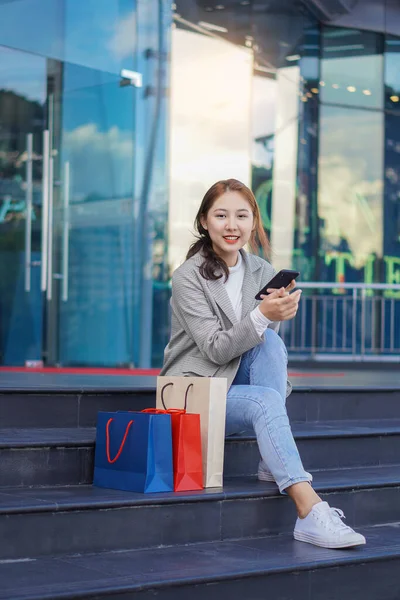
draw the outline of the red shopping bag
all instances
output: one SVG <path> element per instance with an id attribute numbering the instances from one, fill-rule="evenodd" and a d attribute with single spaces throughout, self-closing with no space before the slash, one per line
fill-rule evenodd
<path id="1" fill-rule="evenodd" d="M 188 391 L 193 384 L 188 385 L 185 395 L 185 407 L 183 410 L 179 409 L 167 409 L 164 398 L 164 392 L 165 388 L 174 384 L 168 383 L 162 388 L 161 395 L 164 411 L 156 409 L 147 409 L 142 412 L 165 412 L 171 416 L 172 439 L 173 451 L 174 481 L 174 491 L 193 491 L 203 489 L 203 474 L 200 423 L 200 415 L 187 413 L 186 410 Z"/>

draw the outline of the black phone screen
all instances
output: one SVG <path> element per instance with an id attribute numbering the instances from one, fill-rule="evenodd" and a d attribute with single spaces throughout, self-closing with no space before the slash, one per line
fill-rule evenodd
<path id="1" fill-rule="evenodd" d="M 278 289 L 282 287 L 286 287 L 290 284 L 292 280 L 297 278 L 301 274 L 297 271 L 291 270 L 286 270 L 284 269 L 275 274 L 275 275 L 258 293 L 254 298 L 261 301 L 261 295 L 268 295 L 267 289 L 271 288 Z"/>

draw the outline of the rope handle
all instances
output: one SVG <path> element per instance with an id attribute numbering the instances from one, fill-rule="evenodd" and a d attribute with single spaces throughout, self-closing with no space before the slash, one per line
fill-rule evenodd
<path id="1" fill-rule="evenodd" d="M 164 409 L 169 411 L 182 410 L 180 409 L 167 409 L 164 398 L 164 390 L 169 386 L 173 386 L 173 382 L 171 382 L 164 385 L 161 390 L 161 399 Z M 187 388 L 185 394 L 185 402 L 183 411 L 186 412 L 187 408 L 187 401 L 188 393 L 190 388 L 194 386 L 191 382 Z"/>
<path id="2" fill-rule="evenodd" d="M 119 449 L 114 459 L 111 459 L 110 454 L 110 438 L 109 429 L 111 422 L 115 419 L 111 418 L 107 421 L 106 430 L 106 449 L 107 459 L 110 464 L 115 463 L 119 458 L 121 454 L 125 444 L 130 428 L 134 422 L 133 420 L 129 421 L 129 422 L 126 428 L 124 436 Z"/>
<path id="3" fill-rule="evenodd" d="M 169 409 L 165 410 L 161 409 L 149 408 L 148 409 L 144 409 L 141 411 L 142 413 L 155 414 L 185 414 L 185 410 L 181 409 Z"/>

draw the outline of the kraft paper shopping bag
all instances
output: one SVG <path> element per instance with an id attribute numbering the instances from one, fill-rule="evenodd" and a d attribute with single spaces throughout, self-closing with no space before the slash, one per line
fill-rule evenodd
<path id="1" fill-rule="evenodd" d="M 201 436 L 202 444 L 203 475 L 204 487 L 221 487 L 223 483 L 223 472 L 225 437 L 226 400 L 227 392 L 227 378 L 160 376 L 157 380 L 157 408 L 162 409 L 161 391 L 167 384 L 172 383 L 164 392 L 165 402 L 168 407 L 179 408 L 183 409 L 185 404 L 185 394 L 188 386 L 192 385 L 188 391 L 187 400 L 187 412 L 200 415 Z"/>

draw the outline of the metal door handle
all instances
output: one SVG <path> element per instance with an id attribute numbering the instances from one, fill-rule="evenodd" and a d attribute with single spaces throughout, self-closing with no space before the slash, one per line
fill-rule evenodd
<path id="1" fill-rule="evenodd" d="M 41 290 L 46 292 L 47 284 L 47 270 L 48 266 L 47 262 L 48 258 L 48 230 L 49 190 L 49 130 L 45 130 L 43 133 L 43 162 L 42 193 L 42 231 L 41 254 Z"/>
<path id="2" fill-rule="evenodd" d="M 47 291 L 46 295 L 48 301 L 52 299 L 52 278 L 53 246 L 53 189 L 54 167 L 54 160 L 51 156 L 49 160 L 48 195 L 48 231 L 47 254 Z"/>
<path id="3" fill-rule="evenodd" d="M 25 232 L 25 292 L 31 292 L 31 274 L 32 252 L 32 210 L 33 188 L 32 163 L 33 163 L 33 134 L 29 133 L 27 136 L 27 151 L 26 174 L 26 209 Z"/>
<path id="4" fill-rule="evenodd" d="M 62 273 L 62 301 L 68 301 L 69 279 L 69 244 L 70 212 L 69 208 L 70 194 L 70 162 L 66 161 L 64 167 L 64 184 L 63 213 L 63 238 Z"/>

